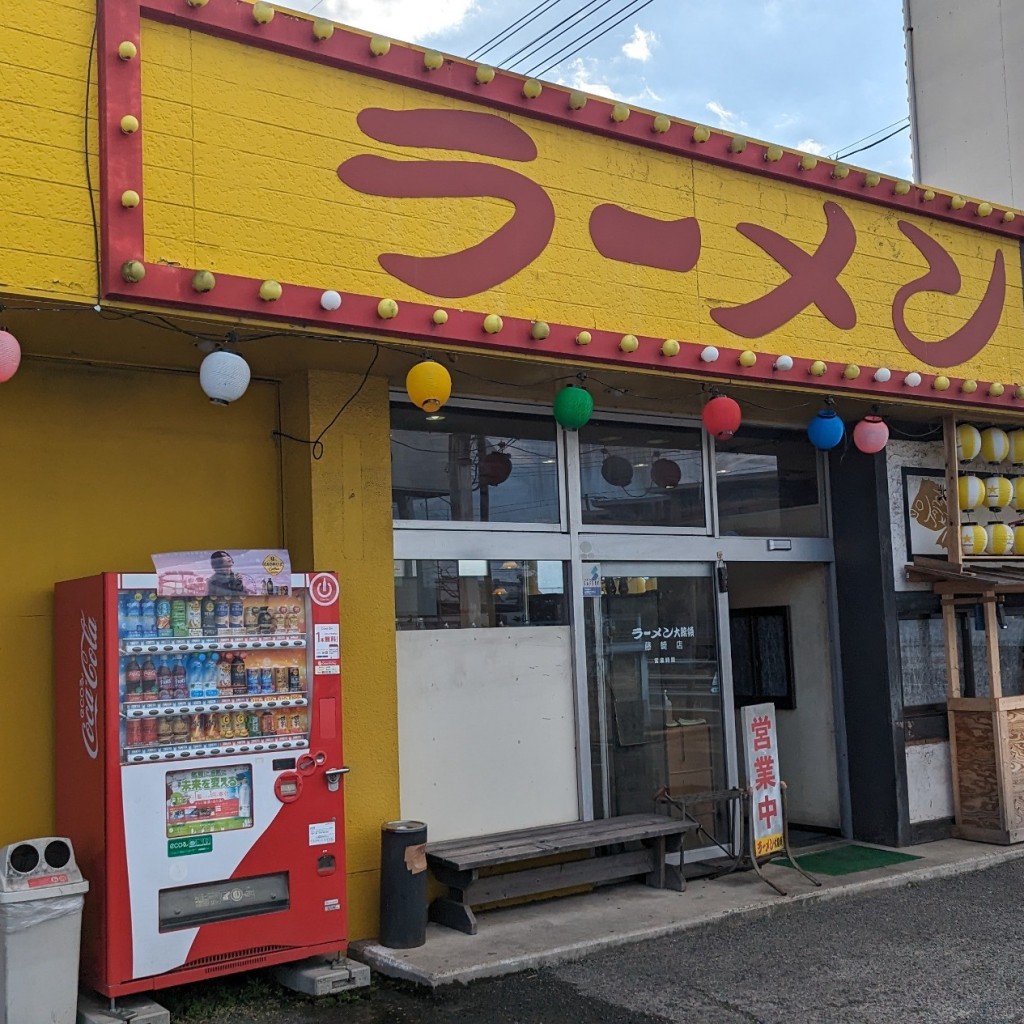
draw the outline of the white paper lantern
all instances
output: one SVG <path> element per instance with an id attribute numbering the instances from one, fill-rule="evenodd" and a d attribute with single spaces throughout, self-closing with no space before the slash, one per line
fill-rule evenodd
<path id="1" fill-rule="evenodd" d="M 251 373 L 247 362 L 239 355 L 221 349 L 207 355 L 200 366 L 200 385 L 213 404 L 226 405 L 243 396 L 249 384 Z"/>
<path id="2" fill-rule="evenodd" d="M 328 290 L 323 292 L 320 301 L 321 307 L 326 311 L 332 312 L 340 308 L 342 304 L 342 296 L 336 290 Z"/>

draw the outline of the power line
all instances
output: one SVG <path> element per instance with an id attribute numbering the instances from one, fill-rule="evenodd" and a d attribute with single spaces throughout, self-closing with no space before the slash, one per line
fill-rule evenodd
<path id="1" fill-rule="evenodd" d="M 528 59 L 529 55 L 534 52 L 533 47 L 539 42 L 555 33 L 557 29 L 579 17 L 588 8 L 592 8 L 599 0 L 587 0 L 582 7 L 578 8 L 571 14 L 544 31 L 538 36 L 504 59 L 501 66 L 511 69 L 524 60 Z M 613 0 L 600 0 L 599 9 Z M 540 49 L 544 47 L 547 43 L 541 43 Z"/>
<path id="2" fill-rule="evenodd" d="M 531 17 L 538 12 L 545 14 L 562 0 L 541 0 L 541 2 L 510 25 L 501 30 L 467 56 L 469 60 L 479 59 L 501 43 L 506 41 L 526 27 Z M 546 9 L 541 11 L 541 7 Z"/>
<path id="3" fill-rule="evenodd" d="M 853 150 L 841 155 L 836 159 L 845 159 L 856 154 L 867 151 L 910 128 L 909 120 L 908 123 L 877 140 L 865 146 Z"/>
<path id="4" fill-rule="evenodd" d="M 626 8 L 621 8 L 596 26 L 579 36 L 553 55 L 555 59 L 542 69 L 538 71 L 539 64 L 525 73 L 529 75 L 542 76 L 564 60 L 568 59 L 591 44 L 606 35 L 623 22 L 637 14 L 651 4 L 655 0 L 645 0 L 640 6 L 626 12 L 623 16 L 592 38 L 584 40 L 580 45 L 563 56 L 563 52 L 585 36 L 604 25 Z M 627 6 L 636 1 L 631 0 Z"/>
<path id="5" fill-rule="evenodd" d="M 897 127 L 905 122 L 909 123 L 909 118 L 905 116 L 846 145 L 847 146 L 839 147 L 833 152 L 833 159 L 838 159 L 839 153 L 851 147 L 854 147 L 873 138 L 877 135 L 881 133 Z"/>

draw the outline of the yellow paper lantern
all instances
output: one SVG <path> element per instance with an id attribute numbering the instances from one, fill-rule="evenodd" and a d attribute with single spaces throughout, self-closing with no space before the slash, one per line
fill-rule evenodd
<path id="1" fill-rule="evenodd" d="M 986 489 L 981 479 L 975 476 L 961 476 L 958 481 L 958 505 L 961 511 L 969 511 L 979 508 L 985 499 Z"/>
<path id="2" fill-rule="evenodd" d="M 960 424 L 956 430 L 957 459 L 962 463 L 970 461 L 977 457 L 981 450 L 981 432 L 975 427 L 968 424 Z"/>
<path id="3" fill-rule="evenodd" d="M 1009 456 L 1010 444 L 1007 433 L 1002 429 L 995 427 L 991 427 L 981 432 L 981 455 L 986 462 L 995 463 L 1002 463 Z"/>
<path id="4" fill-rule="evenodd" d="M 1018 555 L 1024 554 L 1024 530 L 1016 529 L 1014 531 L 1013 554 Z"/>
<path id="5" fill-rule="evenodd" d="M 413 366 L 407 374 L 406 390 L 412 403 L 428 413 L 433 413 L 440 409 L 450 397 L 452 386 L 451 376 L 444 366 L 432 360 L 425 360 Z"/>
<path id="6" fill-rule="evenodd" d="M 1008 436 L 1010 444 L 1009 461 L 1015 465 L 1024 465 L 1024 429 L 1018 429 L 1009 432 Z"/>
<path id="7" fill-rule="evenodd" d="M 976 524 L 969 524 L 962 527 L 961 532 L 961 543 L 962 551 L 965 556 L 984 554 L 988 541 L 988 537 L 984 528 Z"/>
<path id="8" fill-rule="evenodd" d="M 986 547 L 986 553 L 996 555 L 1007 555 L 1013 550 L 1015 539 L 1015 532 L 1013 528 L 1003 523 L 993 523 L 985 528 L 987 540 Z"/>
<path id="9" fill-rule="evenodd" d="M 1024 510 L 1024 477 L 1018 477 L 1013 480 L 1013 490 L 1012 507 L 1016 509 Z M 1024 537 L 1024 531 L 1021 531 L 1022 537 Z"/>
<path id="10" fill-rule="evenodd" d="M 994 511 L 998 511 L 1010 505 L 1013 497 L 1013 487 L 1009 479 L 999 476 L 994 476 L 985 479 L 985 498 L 984 503 L 986 507 Z"/>

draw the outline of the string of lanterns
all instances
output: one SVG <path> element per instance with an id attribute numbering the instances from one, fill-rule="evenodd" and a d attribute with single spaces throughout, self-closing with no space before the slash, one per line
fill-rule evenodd
<path id="1" fill-rule="evenodd" d="M 1007 507 L 1024 512 L 1024 476 L 1010 477 L 996 474 L 984 478 L 971 472 L 958 474 L 957 497 L 959 512 L 971 515 L 983 507 L 994 515 L 1000 515 Z M 1007 463 L 1014 466 L 1024 466 L 1024 428 L 1008 432 L 994 426 L 981 430 L 971 424 L 961 424 L 956 427 L 956 450 L 959 463 L 969 463 L 980 457 L 982 461 L 995 465 Z M 964 556 L 1024 554 L 1024 529 L 1015 524 L 995 520 L 984 526 L 974 522 L 961 523 L 961 546 Z"/>

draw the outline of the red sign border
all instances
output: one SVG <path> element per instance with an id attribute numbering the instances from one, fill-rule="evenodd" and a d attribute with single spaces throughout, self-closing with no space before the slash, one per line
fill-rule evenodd
<path id="1" fill-rule="evenodd" d="M 104 297 L 342 331 L 352 331 L 495 352 L 515 353 L 663 372 L 678 372 L 710 380 L 811 386 L 821 390 L 934 402 L 1020 408 L 1024 400 L 1009 383 L 1002 396 L 991 396 L 984 381 L 973 394 L 962 391 L 962 378 L 951 378 L 947 391 L 934 388 L 938 375 L 919 371 L 920 384 L 906 384 L 907 370 L 894 371 L 887 382 L 874 381 L 874 367 L 863 367 L 855 378 L 844 377 L 847 365 L 832 362 L 822 375 L 811 375 L 812 359 L 794 358 L 792 370 L 776 370 L 774 355 L 759 352 L 754 366 L 739 365 L 740 348 L 719 347 L 715 361 L 701 359 L 707 346 L 681 340 L 677 356 L 662 355 L 663 339 L 637 335 L 639 345 L 632 354 L 619 349 L 622 333 L 590 329 L 591 341 L 585 347 L 577 342 L 581 327 L 550 323 L 550 335 L 540 342 L 532 337 L 532 321 L 505 316 L 500 334 L 488 334 L 483 325 L 486 313 L 446 308 L 448 319 L 442 326 L 432 322 L 436 305 L 402 302 L 394 318 L 381 318 L 378 297 L 346 293 L 340 310 L 328 313 L 319 305 L 323 289 L 284 283 L 281 298 L 267 303 L 258 296 L 261 280 L 218 273 L 215 290 L 198 294 L 191 285 L 196 268 L 145 263 L 142 125 L 141 24 L 147 18 L 302 59 L 505 110 L 723 166 L 727 166 L 941 220 L 970 224 L 974 228 L 1019 240 L 1024 234 L 1024 217 L 1003 224 L 1001 208 L 985 216 L 974 201 L 955 211 L 944 194 L 928 200 L 925 188 L 914 185 L 905 196 L 895 194 L 896 179 L 881 177 L 873 186 L 864 171 L 852 168 L 846 178 L 831 177 L 836 164 L 821 160 L 811 170 L 800 169 L 802 155 L 767 145 L 750 140 L 740 153 L 730 152 L 731 136 L 713 129 L 705 143 L 693 141 L 694 124 L 672 118 L 667 132 L 656 132 L 652 115 L 634 109 L 625 121 L 612 120 L 614 102 L 591 97 L 581 111 L 569 108 L 569 90 L 547 84 L 535 99 L 523 96 L 523 77 L 499 70 L 487 86 L 476 83 L 476 63 L 445 57 L 441 69 L 426 69 L 423 50 L 394 42 L 382 57 L 371 54 L 368 35 L 338 26 L 328 40 L 316 40 L 310 19 L 278 12 L 269 24 L 257 24 L 251 4 L 237 0 L 215 0 L 195 8 L 185 0 L 98 0 L 98 60 L 101 190 L 101 292 Z M 132 259 L 145 264 L 145 279 L 134 283 L 124 280 L 122 266 Z M 141 54 L 123 61 L 117 51 L 121 41 L 133 42 Z M 127 189 L 138 192 L 142 201 L 134 208 L 124 208 L 120 198 Z M 125 134 L 120 121 L 128 113 L 140 120 L 139 130 Z"/>

